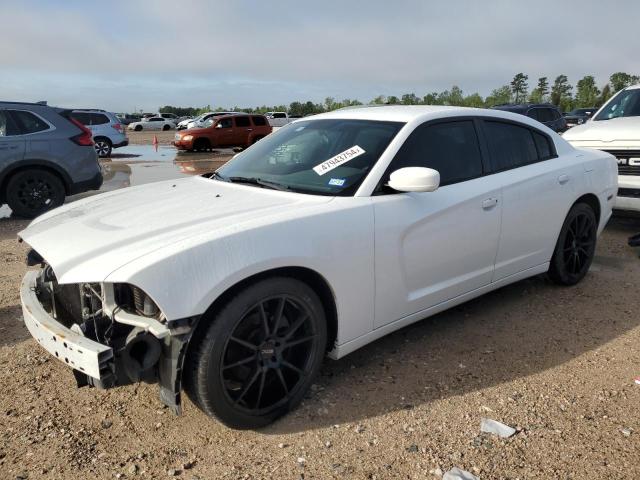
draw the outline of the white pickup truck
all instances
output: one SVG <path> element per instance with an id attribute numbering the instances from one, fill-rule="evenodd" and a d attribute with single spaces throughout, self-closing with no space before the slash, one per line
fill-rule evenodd
<path id="1" fill-rule="evenodd" d="M 265 115 L 268 120 L 269 124 L 273 127 L 281 127 L 293 121 L 294 119 L 289 117 L 286 112 L 266 112 Z"/>

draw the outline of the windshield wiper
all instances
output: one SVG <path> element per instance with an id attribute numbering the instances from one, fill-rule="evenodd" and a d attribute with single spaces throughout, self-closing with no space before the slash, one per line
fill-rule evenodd
<path id="1" fill-rule="evenodd" d="M 213 178 L 217 179 L 221 181 L 229 182 L 229 179 L 216 171 L 213 172 L 213 173 L 209 175 L 209 178 Z"/>
<path id="2" fill-rule="evenodd" d="M 227 181 L 235 183 L 242 183 L 264 187 L 282 191 L 290 190 L 289 186 L 275 182 L 259 179 L 261 178 L 251 177 L 234 176 L 232 177 L 228 177 Z"/>

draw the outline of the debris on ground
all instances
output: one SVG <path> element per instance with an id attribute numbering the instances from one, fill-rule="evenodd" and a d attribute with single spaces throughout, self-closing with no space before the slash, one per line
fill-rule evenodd
<path id="1" fill-rule="evenodd" d="M 467 471 L 461 469 L 457 467 L 455 467 L 450 470 L 444 473 L 443 480 L 481 480 L 471 473 Z"/>
<path id="2" fill-rule="evenodd" d="M 486 418 L 482 418 L 480 428 L 481 432 L 495 434 L 503 438 L 507 438 L 510 437 L 516 433 L 516 429 L 495 420 L 490 419 Z"/>

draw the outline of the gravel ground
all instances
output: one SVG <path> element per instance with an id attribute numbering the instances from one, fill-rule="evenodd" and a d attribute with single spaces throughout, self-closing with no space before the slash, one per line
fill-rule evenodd
<path id="1" fill-rule="evenodd" d="M 560 289 L 541 277 L 522 281 L 392 334 L 336 362 L 327 360 L 320 377 L 302 406 L 277 423 L 261 431 L 233 431 L 206 417 L 187 399 L 182 417 L 173 416 L 159 403 L 155 386 L 139 385 L 112 390 L 76 389 L 71 373 L 32 341 L 21 321 L 18 286 L 24 271 L 25 248 L 14 237 L 27 222 L 10 219 L 0 221 L 0 478 L 59 479 L 97 478 L 272 479 L 348 478 L 363 479 L 434 479 L 455 465 L 486 479 L 637 479 L 640 475 L 640 388 L 632 379 L 640 374 L 640 324 L 639 307 L 640 261 L 625 239 L 640 230 L 640 220 L 615 217 L 601 237 L 593 270 L 579 286 Z M 483 416 L 517 427 L 518 432 L 508 440 L 479 432 Z"/>
<path id="2" fill-rule="evenodd" d="M 127 137 L 128 135 L 130 145 L 151 145 L 155 136 L 157 139 L 159 145 L 170 145 L 175 136 L 176 130 L 162 131 L 143 131 L 139 132 L 127 130 Z M 113 151 L 117 153 L 117 149 Z"/>

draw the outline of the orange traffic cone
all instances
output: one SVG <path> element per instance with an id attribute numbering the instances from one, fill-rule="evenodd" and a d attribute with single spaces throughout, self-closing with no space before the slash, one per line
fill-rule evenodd
<path id="1" fill-rule="evenodd" d="M 153 139 L 152 144 L 155 148 L 156 153 L 158 150 L 158 140 L 156 135 L 154 135 Z"/>

